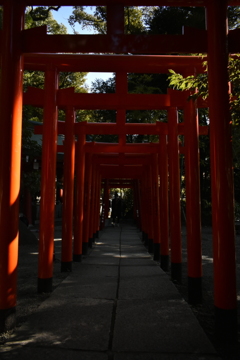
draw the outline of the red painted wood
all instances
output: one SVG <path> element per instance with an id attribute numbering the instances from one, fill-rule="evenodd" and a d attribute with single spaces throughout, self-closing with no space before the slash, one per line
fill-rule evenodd
<path id="1" fill-rule="evenodd" d="M 168 167 L 168 160 L 167 143 L 167 139 L 166 135 L 160 135 L 159 156 L 159 163 L 160 185 L 160 210 L 161 214 L 160 221 L 161 245 L 161 255 L 165 256 L 169 256 L 169 200 Z"/>
<path id="2" fill-rule="evenodd" d="M 204 72 L 203 62 L 206 61 L 206 57 L 196 56 L 185 56 L 177 55 L 179 56 L 167 55 L 123 55 L 80 55 L 81 61 L 79 63 L 79 55 L 67 54 L 61 54 L 61 57 L 57 54 L 24 54 L 24 63 L 25 69 L 32 70 L 34 69 L 39 70 L 44 70 L 46 65 L 50 63 L 53 65 L 58 67 L 59 71 L 76 71 L 93 72 L 97 71 L 102 72 L 119 72 L 140 73 L 168 73 L 168 69 L 173 69 L 177 72 L 183 72 L 190 67 L 200 73 Z"/>
<path id="3" fill-rule="evenodd" d="M 91 52 L 100 53 L 112 53 L 110 52 L 126 54 L 130 53 L 135 54 L 149 54 L 170 53 L 177 52 L 181 54 L 198 53 L 207 53 L 207 35 L 205 31 L 199 32 L 193 28 L 191 34 L 181 35 L 97 35 L 49 35 L 37 34 L 39 41 L 36 43 L 36 31 L 30 30 L 24 30 L 24 38 L 23 53 L 30 53 L 85 53 L 87 54 Z"/>
<path id="4" fill-rule="evenodd" d="M 90 213 L 91 215 L 90 208 L 91 199 L 92 193 L 91 195 L 92 187 L 92 175 L 93 171 L 92 166 L 92 154 L 86 154 L 85 159 L 85 170 L 86 168 L 85 174 L 84 195 L 84 205 L 83 232 L 83 243 L 86 243 L 85 244 L 89 242 L 90 234 Z"/>
<path id="5" fill-rule="evenodd" d="M 223 0 L 213 0 L 209 5 L 207 9 L 207 24 L 209 33 L 208 40 L 208 56 L 210 121 L 211 130 L 210 145 L 211 171 L 212 205 L 213 246 L 214 254 L 214 300 L 215 306 L 221 309 L 237 309 L 236 296 L 236 277 L 235 242 L 234 214 L 233 203 L 233 184 L 231 134 L 231 119 L 229 110 L 228 85 L 228 73 L 227 69 L 228 61 L 228 54 L 226 48 L 227 38 L 226 13 L 227 1 Z"/>
<path id="6" fill-rule="evenodd" d="M 66 89 L 61 89 L 57 91 L 57 106 L 64 109 L 67 106 L 73 106 L 77 109 L 105 109 L 134 110 L 144 109 L 142 110 L 151 109 L 166 109 L 170 106 L 178 107 L 182 109 L 188 100 L 185 92 L 168 89 L 168 95 L 156 94 L 130 94 L 118 92 L 117 94 L 105 94 L 83 93 L 75 93 L 74 88 L 70 88 Z M 39 107 L 44 107 L 44 91 L 40 89 L 29 87 L 27 92 L 24 93 L 24 105 L 31 105 Z M 200 98 L 197 101 L 198 108 L 208 108 L 208 99 L 204 100 Z M 119 119 L 122 124 L 125 122 L 125 111 L 119 115 Z M 113 126 L 113 124 L 106 124 L 106 126 Z M 128 127 L 133 126 L 133 124 L 127 124 Z M 122 131 L 120 125 L 118 131 Z M 149 125 L 148 123 L 143 125 Z"/>
<path id="7" fill-rule="evenodd" d="M 2 56 L 1 67 L 5 69 L 1 73 L 0 94 L 1 129 L 0 136 L 0 243 L 0 310 L 10 309 L 16 307 L 17 281 L 18 245 L 19 209 L 20 175 L 21 153 L 22 119 L 22 88 L 23 58 L 20 51 L 20 46 L 21 31 L 24 26 L 24 9 L 22 4 L 16 4 L 16 1 L 10 0 L 4 2 L 3 15 L 3 30 L 2 45 L 5 51 Z M 1 328 L 6 319 L 4 314 L 0 319 Z"/>
<path id="8" fill-rule="evenodd" d="M 195 102 L 190 101 L 185 104 L 184 112 L 185 134 L 184 138 L 185 146 L 185 170 L 186 192 L 186 211 L 187 237 L 188 259 L 188 276 L 192 278 L 202 278 L 202 262 L 201 229 L 200 186 L 200 175 L 199 168 L 200 164 L 199 153 L 199 133 L 198 116 Z"/>
<path id="9" fill-rule="evenodd" d="M 66 111 L 66 128 L 64 144 L 65 151 L 64 152 L 64 171 L 63 194 L 63 211 L 62 218 L 63 216 L 62 227 L 62 245 L 61 262 L 71 262 L 73 253 L 72 249 L 73 223 L 73 206 L 74 184 L 75 160 L 75 138 L 74 133 L 75 111 L 73 108 L 67 108 Z"/>
<path id="10" fill-rule="evenodd" d="M 74 223 L 74 237 L 73 254 L 77 257 L 81 256 L 82 254 L 83 228 L 84 214 L 84 193 L 85 187 L 84 189 L 85 169 L 85 153 L 84 149 L 85 143 L 85 134 L 79 134 L 78 139 L 76 145 L 76 172 L 75 195 L 75 200 Z"/>
<path id="11" fill-rule="evenodd" d="M 154 242 L 159 244 L 161 243 L 160 230 L 160 207 L 159 190 L 158 177 L 159 173 L 158 164 L 158 154 L 153 154 L 152 157 L 152 179 L 153 199 L 153 217 L 154 235 L 154 239 L 153 237 Z"/>
<path id="12" fill-rule="evenodd" d="M 38 275 L 38 279 L 48 279 L 52 278 L 53 266 L 54 238 L 54 227 L 55 205 L 55 189 L 56 167 L 57 141 L 57 121 L 58 111 L 55 99 L 55 96 L 58 85 L 58 74 L 56 70 L 49 68 L 45 74 L 44 110 L 43 131 L 41 172 L 42 176 L 41 185 L 40 224 L 39 243 L 39 252 Z"/>
<path id="13" fill-rule="evenodd" d="M 180 199 L 180 182 L 179 159 L 179 143 L 177 129 L 178 117 L 177 108 L 170 108 L 168 112 L 169 131 L 168 140 L 169 167 L 169 180 L 170 220 L 171 251 L 171 262 L 175 264 L 181 264 L 182 260 L 182 254 L 181 231 L 181 222 Z"/>

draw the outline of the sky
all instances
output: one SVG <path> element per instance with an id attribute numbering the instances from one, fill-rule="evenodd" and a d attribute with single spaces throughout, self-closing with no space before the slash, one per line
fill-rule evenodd
<path id="1" fill-rule="evenodd" d="M 54 18 L 58 23 L 62 23 L 63 24 L 67 27 L 68 31 L 69 34 L 73 34 L 73 29 L 69 26 L 68 21 L 69 16 L 72 14 L 72 7 L 63 6 L 57 11 L 52 11 L 52 14 Z M 86 84 L 89 88 L 91 87 L 91 83 L 97 78 L 101 78 L 101 79 L 105 80 L 112 76 L 112 73 L 88 73 L 87 78 Z M 82 30 L 80 26 L 80 25 L 75 24 L 75 29 L 78 33 L 87 34 L 94 33 L 93 31 L 85 30 L 87 29 Z"/>

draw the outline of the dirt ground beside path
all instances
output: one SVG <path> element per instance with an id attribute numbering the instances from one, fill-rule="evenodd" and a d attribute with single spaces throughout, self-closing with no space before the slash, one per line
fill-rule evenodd
<path id="1" fill-rule="evenodd" d="M 236 240 L 237 272 L 238 296 L 238 314 L 239 334 L 238 347 L 237 351 L 234 355 L 224 354 L 223 349 L 216 342 L 214 336 L 214 317 L 213 294 L 213 272 L 212 249 L 212 235 L 210 226 L 202 229 L 202 244 L 203 266 L 203 304 L 196 306 L 191 306 L 192 310 L 208 337 L 215 347 L 221 357 L 226 360 L 240 360 L 240 235 L 237 235 Z M 17 327 L 21 326 L 28 318 L 50 294 L 37 294 L 37 288 L 38 266 L 38 237 L 39 233 L 37 227 L 31 229 L 32 236 L 30 240 L 22 243 L 19 248 L 18 286 L 17 315 Z M 55 258 L 53 272 L 53 288 L 55 288 L 69 275 L 66 273 L 61 273 L 60 269 L 61 261 L 61 225 L 59 222 L 55 228 Z M 183 260 L 182 271 L 182 285 L 176 285 L 183 298 L 187 300 L 187 262 L 186 239 L 186 229 L 183 225 L 182 230 Z M 0 345 L 5 343 L 11 333 L 6 333 L 0 336 Z"/>
<path id="2" fill-rule="evenodd" d="M 214 314 L 213 275 L 213 260 L 212 237 L 212 227 L 202 227 L 202 253 L 203 275 L 202 285 L 203 297 L 203 301 L 201 305 L 191 306 L 193 312 L 210 340 L 221 357 L 225 360 L 240 360 L 240 235 L 236 234 L 236 264 L 237 262 L 236 271 L 237 279 L 238 313 L 238 344 L 233 354 L 230 354 L 229 350 L 225 350 L 216 340 L 214 334 Z M 182 285 L 176 285 L 183 298 L 187 301 L 188 297 L 187 280 L 187 257 L 186 228 L 184 225 L 182 229 L 183 264 L 182 265 Z"/>
<path id="3" fill-rule="evenodd" d="M 38 225 L 29 229 L 24 229 L 20 223 L 20 244 L 19 248 L 18 271 L 17 301 L 17 327 L 21 326 L 28 318 L 49 295 L 50 294 L 37 294 L 38 269 L 38 244 L 39 232 Z M 67 277 L 68 273 L 63 273 L 60 271 L 61 261 L 61 226 L 59 222 L 55 227 L 55 239 L 54 243 L 55 255 L 55 260 L 53 263 L 53 289 L 55 288 Z M 4 343 L 7 340 L 9 333 L 4 333 L 0 338 L 0 344 Z"/>

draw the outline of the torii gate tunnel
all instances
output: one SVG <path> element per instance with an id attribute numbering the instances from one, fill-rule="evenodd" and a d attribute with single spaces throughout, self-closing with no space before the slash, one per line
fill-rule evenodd
<path id="1" fill-rule="evenodd" d="M 51 292 L 52 281 L 54 242 L 54 217 L 57 139 L 57 134 L 65 134 L 64 151 L 64 196 L 61 271 L 71 270 L 72 261 L 81 261 L 81 256 L 86 253 L 103 222 L 99 222 L 99 209 L 100 189 L 104 187 L 103 209 L 107 212 L 109 188 L 114 184 L 134 188 L 134 215 L 149 249 L 160 262 L 163 269 L 167 271 L 170 261 L 172 280 L 181 281 L 181 265 L 182 261 L 180 209 L 179 154 L 183 153 L 185 157 L 188 259 L 189 303 L 201 302 L 202 295 L 201 232 L 199 175 L 199 134 L 210 136 L 213 244 L 214 254 L 214 297 L 216 332 L 224 339 L 237 338 L 237 307 L 234 216 L 231 132 L 228 87 L 228 53 L 240 53 L 239 30 L 227 31 L 227 6 L 240 5 L 240 0 L 64 0 L 0 0 L 0 4 L 3 8 L 3 25 L 0 38 L 1 60 L 0 99 L 1 126 L 0 139 L 0 332 L 14 326 L 16 305 L 21 147 L 22 109 L 23 103 L 40 107 L 44 109 L 40 225 L 38 285 L 38 292 Z M 59 5 L 63 6 L 86 5 L 107 5 L 107 35 L 47 35 L 45 27 L 24 30 L 25 5 Z M 124 33 L 124 6 L 164 6 L 205 6 L 207 30 L 186 29 L 183 35 L 128 35 Z M 128 94 L 127 73 L 165 73 L 171 68 L 185 75 L 203 72 L 202 58 L 183 54 L 205 53 L 208 63 L 209 98 L 205 101 L 187 101 L 188 95 L 170 89 L 166 95 Z M 116 73 L 116 92 L 112 94 L 76 94 L 72 88 L 63 90 L 58 89 L 58 74 L 65 71 L 77 72 L 104 71 Z M 126 110 L 166 109 L 168 116 L 168 123 L 144 124 L 126 124 Z M 75 123 L 75 113 L 77 109 L 111 109 L 116 111 L 116 123 Z M 30 88 L 23 95 L 22 86 L 24 69 L 45 71 L 45 90 Z M 126 134 L 150 134 L 159 136 L 159 143 L 131 144 L 126 142 Z M 115 134 L 118 138 L 118 143 L 86 143 L 86 134 Z M 199 127 L 197 112 L 199 107 L 209 107 L 210 125 L 210 135 L 207 127 Z M 61 107 L 66 113 L 66 122 L 58 123 L 58 111 Z M 184 109 L 184 123 L 178 123 L 178 109 Z M 184 147 L 179 146 L 179 134 L 184 134 Z M 72 249 L 72 227 L 74 217 L 74 244 Z M 171 243 L 171 256 L 169 252 L 169 239 Z M 159 56 L 170 53 L 179 55 Z M 77 179 L 74 191 L 74 175 Z"/>

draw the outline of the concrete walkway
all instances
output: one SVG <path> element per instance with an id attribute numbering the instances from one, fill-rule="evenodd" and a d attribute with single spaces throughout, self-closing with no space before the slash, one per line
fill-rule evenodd
<path id="1" fill-rule="evenodd" d="M 191 360 L 218 359 L 215 351 L 187 304 L 182 298 L 174 285 L 147 252 L 140 238 L 141 234 L 134 225 L 126 222 L 117 227 L 106 227 L 97 240 L 90 254 L 84 258 L 82 263 L 74 263 L 72 272 L 41 305 L 36 312 L 31 315 L 29 321 L 15 331 L 11 338 L 0 351 L 0 359 L 37 360 L 49 360 L 53 359 L 64 360 L 166 360 Z"/>

